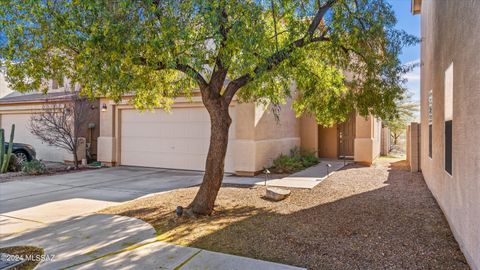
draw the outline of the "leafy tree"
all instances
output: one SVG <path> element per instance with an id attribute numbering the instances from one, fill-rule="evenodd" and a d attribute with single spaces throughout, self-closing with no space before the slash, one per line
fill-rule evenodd
<path id="1" fill-rule="evenodd" d="M 389 120 L 385 121 L 386 126 L 390 129 L 392 140 L 393 138 L 393 144 L 397 146 L 398 139 L 401 135 L 405 131 L 407 126 L 413 121 L 415 120 L 416 114 L 419 110 L 419 104 L 411 100 L 411 95 L 406 95 L 401 99 L 397 100 L 396 105 L 397 103 L 397 113 Z"/>
<path id="2" fill-rule="evenodd" d="M 119 101 L 126 93 L 133 93 L 132 103 L 139 109 L 163 108 L 168 110 L 176 96 L 191 96 L 193 91 L 199 91 L 211 121 L 211 135 L 203 182 L 190 207 L 197 214 L 210 214 L 223 178 L 229 128 L 231 123 L 228 108 L 233 99 L 262 102 L 275 105 L 285 103 L 288 98 L 294 98 L 293 107 L 299 116 L 305 112 L 312 112 L 320 124 L 329 125 L 346 119 L 349 112 L 354 110 L 363 115 L 372 114 L 384 118 L 396 113 L 395 101 L 403 95 L 402 74 L 406 71 L 397 58 L 403 46 L 417 42 L 416 38 L 394 28 L 396 19 L 390 5 L 384 0 L 172 0 L 61 1 L 49 0 L 37 1 L 17 0 L 3 2 L 0 8 L 0 22 L 7 41 L 0 46 L 1 56 L 7 60 L 9 81 L 14 88 L 24 91 L 44 90 L 43 80 L 68 78 L 82 87 L 82 93 L 90 97 L 103 96 Z M 295 82 L 296 86 L 294 95 L 290 86 Z"/>

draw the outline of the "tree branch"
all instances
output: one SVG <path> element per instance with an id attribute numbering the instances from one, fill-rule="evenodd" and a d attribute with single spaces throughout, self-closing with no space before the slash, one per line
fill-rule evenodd
<path id="1" fill-rule="evenodd" d="M 260 75 L 265 72 L 273 69 L 290 56 L 290 55 L 295 49 L 300 48 L 312 43 L 331 40 L 326 36 L 327 31 L 324 31 L 321 36 L 314 37 L 316 31 L 326 13 L 338 0 L 330 0 L 322 6 L 320 6 L 305 35 L 301 38 L 294 41 L 282 49 L 277 51 L 265 60 L 264 63 L 255 68 L 253 74 L 249 73 L 245 74 L 230 82 L 224 94 L 225 100 L 229 103 L 233 98 L 233 97 L 240 88 L 246 84 L 256 76 Z"/>
<path id="2" fill-rule="evenodd" d="M 154 68 L 152 69 L 159 70 L 173 69 L 179 71 L 180 71 L 189 76 L 195 80 L 199 86 L 201 90 L 207 88 L 208 84 L 206 80 L 204 78 L 199 72 L 189 65 L 180 63 L 177 61 L 174 65 L 170 66 L 168 66 L 164 63 L 160 62 L 154 63 L 149 63 L 146 58 L 142 57 L 140 57 L 136 59 L 134 63 L 138 65 L 149 66 Z"/>

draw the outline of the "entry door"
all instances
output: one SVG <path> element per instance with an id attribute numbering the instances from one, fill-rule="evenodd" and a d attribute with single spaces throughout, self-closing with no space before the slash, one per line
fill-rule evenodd
<path id="1" fill-rule="evenodd" d="M 337 125 L 338 129 L 338 153 L 339 157 L 354 157 L 354 149 L 355 129 L 355 125 L 356 115 L 357 114 L 353 113 L 349 115 L 349 119 L 345 122 Z"/>

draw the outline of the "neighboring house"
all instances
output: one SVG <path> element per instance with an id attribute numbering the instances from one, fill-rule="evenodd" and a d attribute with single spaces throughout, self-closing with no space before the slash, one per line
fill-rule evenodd
<path id="1" fill-rule="evenodd" d="M 472 269 L 480 269 L 480 70 L 480 1 L 466 0 L 412 0 L 412 10 L 414 14 L 421 14 L 421 134 L 420 167 L 428 186 L 444 213 L 458 243 Z"/>
<path id="2" fill-rule="evenodd" d="M 42 111 L 44 105 L 48 103 L 62 103 L 71 102 L 71 93 L 66 93 L 64 88 L 52 83 L 49 93 L 46 95 L 38 93 L 32 93 L 22 94 L 8 89 L 4 92 L 8 94 L 0 99 L 0 127 L 4 129 L 7 135 L 10 134 L 11 125 L 15 123 L 15 131 L 14 142 L 19 143 L 24 143 L 32 145 L 35 149 L 37 154 L 37 158 L 46 161 L 51 161 L 60 162 L 73 160 L 72 155 L 65 150 L 57 147 L 48 145 L 40 140 L 30 132 L 29 124 L 31 115 Z M 97 144 L 97 139 L 99 132 L 99 107 L 97 102 L 95 108 L 92 108 L 92 112 L 90 116 L 89 122 L 93 123 L 97 126 L 89 129 L 87 125 L 81 132 L 80 136 L 86 138 L 86 143 L 90 145 L 92 154 L 96 156 Z M 4 78 L 0 78 L 0 87 L 5 83 Z"/>
<path id="3" fill-rule="evenodd" d="M 281 107 L 278 123 L 271 110 L 252 103 L 241 103 L 234 101 L 231 106 L 230 113 L 233 121 L 230 129 L 229 142 L 225 164 L 225 171 L 243 175 L 253 175 L 271 164 L 272 160 L 282 153 L 288 154 L 289 150 L 297 146 L 316 152 L 320 157 L 337 158 L 344 155 L 354 158 L 358 162 L 369 164 L 380 154 L 380 137 L 381 122 L 372 117 L 365 118 L 353 115 L 347 123 L 328 128 L 319 127 L 313 118 L 306 116 L 297 119 L 290 103 Z M 136 110 L 128 102 L 128 97 L 123 103 L 117 104 L 103 97 L 100 101 L 102 109 L 100 116 L 100 136 L 98 140 L 98 160 L 109 165 L 125 165 L 197 170 L 204 170 L 210 135 L 210 123 L 208 114 L 201 101 L 199 95 L 190 102 L 179 97 L 169 113 L 160 110 L 140 112 Z"/>

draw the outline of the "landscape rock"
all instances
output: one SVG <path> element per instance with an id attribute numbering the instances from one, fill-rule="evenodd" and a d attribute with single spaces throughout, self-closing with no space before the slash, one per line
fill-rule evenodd
<path id="1" fill-rule="evenodd" d="M 271 187 L 273 188 L 267 188 L 266 191 L 266 198 L 267 198 L 274 201 L 280 201 L 286 198 L 290 195 L 290 190 L 283 189 L 279 188 Z"/>

